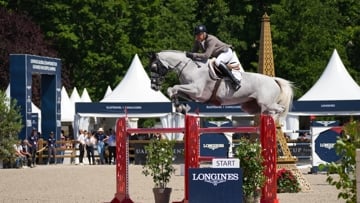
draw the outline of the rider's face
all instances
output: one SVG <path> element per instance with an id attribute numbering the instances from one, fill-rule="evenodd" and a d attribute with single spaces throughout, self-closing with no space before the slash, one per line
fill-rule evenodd
<path id="1" fill-rule="evenodd" d="M 200 42 L 204 40 L 205 40 L 205 34 L 206 33 L 202 32 L 200 33 L 196 35 L 195 34 L 195 39 Z"/>

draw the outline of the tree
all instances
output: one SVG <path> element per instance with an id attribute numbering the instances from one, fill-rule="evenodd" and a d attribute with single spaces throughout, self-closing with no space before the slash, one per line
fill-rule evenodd
<path id="1" fill-rule="evenodd" d="M 334 49 L 337 49 L 345 65 L 349 65 L 348 59 L 344 48 L 349 39 L 345 38 L 344 29 L 348 26 L 344 23 L 344 19 L 340 11 L 341 7 L 334 1 L 307 0 L 301 1 L 293 1 L 283 0 L 278 4 L 272 6 L 274 11 L 271 16 L 274 57 L 275 61 L 277 75 L 292 80 L 295 84 L 297 88 L 296 97 L 303 95 L 317 80 L 325 67 Z"/>
<path id="2" fill-rule="evenodd" d="M 20 113 L 19 108 L 16 104 L 15 100 L 10 101 L 10 99 L 6 96 L 5 92 L 0 90 L 0 129 L 1 127 L 0 136 L 0 160 L 10 161 L 15 157 L 14 150 L 14 146 L 18 141 L 18 135 L 22 127 L 22 117 Z"/>
<path id="3" fill-rule="evenodd" d="M 258 53 L 261 19 L 265 12 L 270 16 L 272 32 L 275 68 L 277 76 L 285 78 L 294 82 L 296 86 L 296 99 L 308 90 L 320 76 L 330 57 L 333 49 L 337 49 L 345 65 L 356 81 L 360 81 L 360 73 L 359 43 L 360 1 L 349 0 L 335 1 L 310 0 L 298 1 L 282 0 L 258 1 L 252 0 L 244 1 L 228 0 L 191 1 L 173 0 L 165 0 L 151 1 L 147 0 L 131 1 L 120 1 L 106 0 L 99 2 L 91 0 L 62 0 L 52 1 L 40 0 L 6 1 L 2 0 L 0 4 L 11 10 L 25 12 L 44 30 L 45 37 L 53 42 L 53 48 L 57 50 L 63 62 L 63 81 L 66 88 L 75 87 L 82 88 L 86 87 L 94 100 L 101 99 L 108 85 L 115 86 L 122 78 L 134 55 L 138 54 L 144 66 L 148 66 L 148 53 L 167 49 L 190 50 L 193 39 L 192 31 L 194 26 L 201 23 L 206 25 L 210 33 L 215 35 L 224 41 L 233 45 L 242 64 L 246 71 L 257 72 Z M 176 76 L 167 78 L 165 87 L 177 82 Z"/>
<path id="4" fill-rule="evenodd" d="M 9 54 L 30 54 L 48 56 L 52 57 L 56 57 L 56 51 L 50 47 L 50 42 L 45 40 L 39 26 L 32 21 L 27 15 L 21 14 L 17 12 L 12 10 L 8 10 L 0 6 L 0 89 L 5 90 L 8 85 L 10 80 L 9 69 Z M 35 103 L 39 105 L 40 101 L 40 80 L 39 76 L 34 75 L 33 80 L 33 99 Z"/>

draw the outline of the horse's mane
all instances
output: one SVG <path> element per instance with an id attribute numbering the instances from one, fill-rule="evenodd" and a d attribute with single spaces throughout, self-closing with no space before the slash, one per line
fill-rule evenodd
<path id="1" fill-rule="evenodd" d="M 160 52 L 171 52 L 180 53 L 184 53 L 184 51 L 176 50 L 163 50 Z"/>

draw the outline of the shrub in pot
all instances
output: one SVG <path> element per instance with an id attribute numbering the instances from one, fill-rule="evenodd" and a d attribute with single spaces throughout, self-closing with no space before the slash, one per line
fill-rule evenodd
<path id="1" fill-rule="evenodd" d="M 154 139 L 150 141 L 149 145 L 145 146 L 145 149 L 147 153 L 146 160 L 142 173 L 146 176 L 151 176 L 154 183 L 154 187 L 153 189 L 155 197 L 155 203 L 168 203 L 170 198 L 171 188 L 168 188 L 167 185 L 170 181 L 171 177 L 175 172 L 175 168 L 173 166 L 173 162 L 174 154 L 173 149 L 176 141 L 167 140 L 163 139 L 160 140 Z"/>
<path id="2" fill-rule="evenodd" d="M 264 172 L 265 167 L 263 165 L 264 160 L 261 154 L 261 146 L 259 142 L 251 140 L 244 138 L 242 138 L 235 149 L 235 157 L 240 158 L 240 166 L 243 170 L 243 186 L 244 202 L 256 202 L 256 199 L 260 197 L 260 189 L 264 186 L 266 178 Z"/>

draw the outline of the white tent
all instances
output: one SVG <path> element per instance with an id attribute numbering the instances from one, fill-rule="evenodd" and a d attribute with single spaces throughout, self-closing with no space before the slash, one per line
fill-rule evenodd
<path id="1" fill-rule="evenodd" d="M 331 100 L 360 100 L 360 87 L 353 79 L 347 71 L 338 54 L 335 48 L 326 68 L 320 77 L 310 90 L 305 93 L 302 97 L 297 100 L 299 101 L 308 101 Z"/>
<path id="2" fill-rule="evenodd" d="M 94 111 L 88 113 L 78 112 L 78 117 L 85 117 L 89 116 L 98 118 L 98 125 L 102 127 L 106 126 L 109 128 L 114 128 L 116 118 L 123 116 L 127 116 L 129 119 L 129 126 L 136 128 L 138 119 L 138 118 L 157 117 L 161 118 L 163 128 L 164 127 L 173 127 L 174 119 L 172 119 L 171 101 L 165 95 L 158 91 L 151 89 L 151 84 L 150 79 L 143 66 L 137 54 L 136 53 L 131 63 L 129 68 L 124 77 L 111 93 L 107 95 L 97 104 L 91 104 L 91 110 Z M 163 103 L 168 103 L 170 107 L 169 112 L 163 113 L 157 113 L 155 109 L 150 114 L 147 103 L 151 105 L 153 104 L 157 107 Z M 115 113 L 111 110 L 116 109 L 123 108 L 123 105 L 137 109 L 142 109 L 138 111 L 140 113 Z M 177 135 L 169 135 L 170 139 L 178 138 L 179 139 Z M 97 107 L 102 109 L 97 111 Z M 78 104 L 82 106 L 87 104 Z M 142 114 L 142 110 L 146 111 Z"/>
<path id="3" fill-rule="evenodd" d="M 74 112 L 75 112 L 73 103 L 71 102 L 67 92 L 64 86 L 63 86 L 61 90 L 61 122 L 73 122 L 74 120 Z"/>
<path id="4" fill-rule="evenodd" d="M 150 83 L 150 79 L 147 74 L 143 67 L 137 54 L 136 54 L 132 61 L 132 62 L 126 74 L 122 80 L 118 85 L 112 92 L 112 93 L 100 101 L 103 102 L 171 102 L 168 98 L 159 91 L 154 91 L 156 90 L 151 89 Z"/>
<path id="5" fill-rule="evenodd" d="M 37 128 L 40 133 L 41 133 L 41 111 L 32 101 L 32 113 L 37 113 L 38 115 L 38 126 Z M 6 97 L 10 99 L 10 83 L 7 87 L 5 94 L 6 94 Z"/>
<path id="6" fill-rule="evenodd" d="M 94 124 L 95 123 L 90 121 L 95 121 L 90 118 L 91 117 L 81 117 L 79 123 L 79 128 L 81 129 L 88 130 L 93 129 Z M 83 102 L 91 103 L 92 101 L 90 97 L 86 88 L 84 88 L 80 99 L 82 103 Z"/>
<path id="7" fill-rule="evenodd" d="M 295 102 L 291 112 L 289 112 L 286 129 L 295 130 L 299 130 L 299 121 L 298 116 L 301 115 L 305 116 L 314 115 L 360 115 L 360 86 L 355 82 L 346 69 L 339 56 L 337 51 L 335 49 L 326 67 L 317 82 L 300 98 Z"/>
<path id="8" fill-rule="evenodd" d="M 103 99 L 110 95 L 112 92 L 113 91 L 109 85 L 108 85 L 107 89 L 104 95 Z"/>
<path id="9" fill-rule="evenodd" d="M 81 96 L 80 99 L 81 102 L 92 102 L 92 101 L 88 93 L 86 88 L 84 88 Z"/>
<path id="10" fill-rule="evenodd" d="M 76 102 L 81 102 L 81 98 L 78 92 L 76 87 L 74 87 L 72 93 L 70 97 L 70 101 L 75 105 Z"/>

